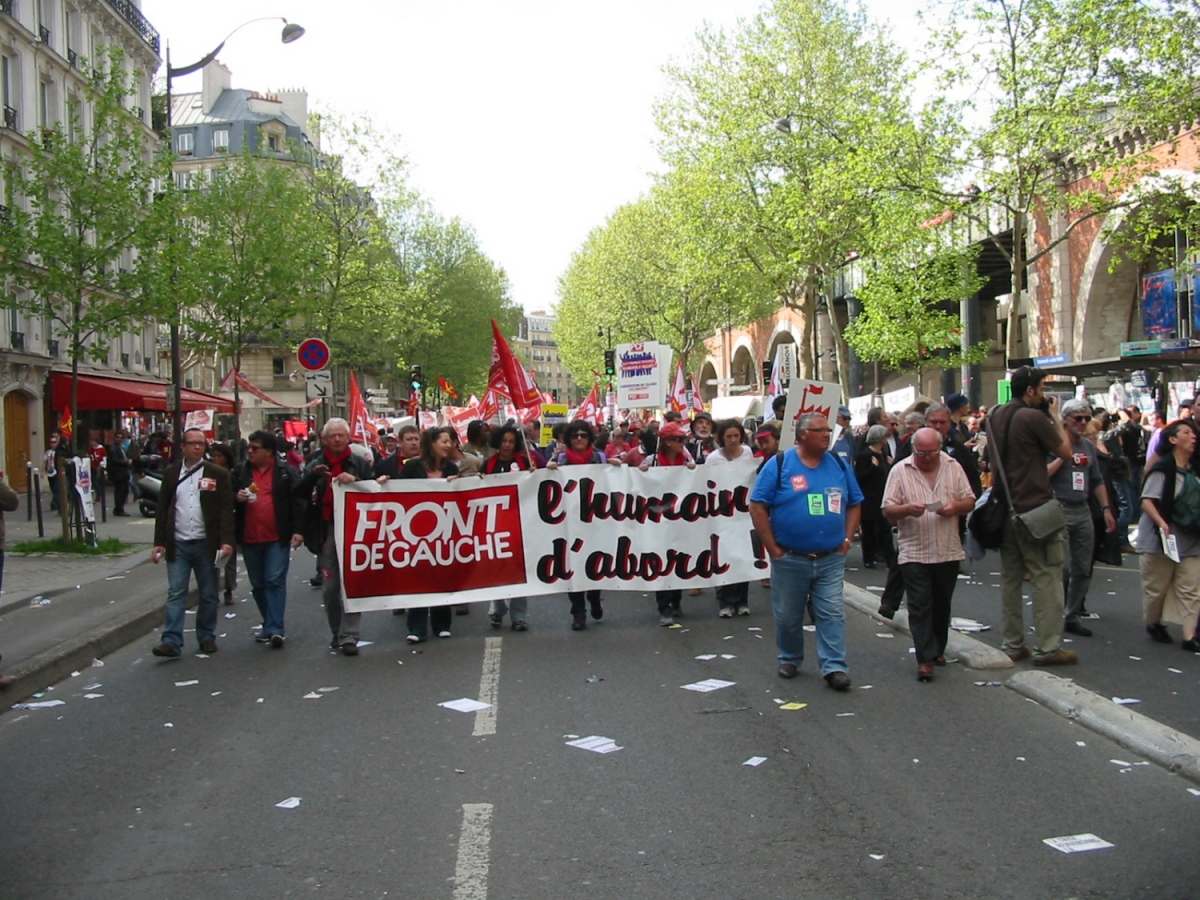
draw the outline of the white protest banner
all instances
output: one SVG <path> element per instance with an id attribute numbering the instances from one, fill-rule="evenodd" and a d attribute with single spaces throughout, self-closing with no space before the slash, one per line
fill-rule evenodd
<path id="1" fill-rule="evenodd" d="M 866 425 L 869 411 L 875 403 L 875 399 L 874 395 L 864 395 L 850 398 L 847 405 L 851 412 L 851 422 L 852 426 L 861 426 Z"/>
<path id="2" fill-rule="evenodd" d="M 95 523 L 92 476 L 90 464 L 90 460 L 79 457 L 73 457 L 75 468 L 75 488 L 80 498 L 84 521 Z"/>
<path id="3" fill-rule="evenodd" d="M 841 389 L 839 384 L 813 381 L 805 379 L 793 378 L 789 384 L 787 392 L 788 399 L 781 428 L 781 439 L 784 446 L 790 446 L 792 442 L 790 436 L 794 434 L 795 422 L 802 415 L 809 413 L 817 413 L 828 418 L 831 428 L 835 424 L 836 412 L 841 403 Z"/>
<path id="4" fill-rule="evenodd" d="M 883 398 L 883 408 L 890 413 L 902 413 L 917 401 L 917 390 L 912 386 L 884 393 Z"/>
<path id="5" fill-rule="evenodd" d="M 208 433 L 213 433 L 214 427 L 215 409 L 192 410 L 186 414 L 184 426 L 185 430 L 192 429 L 198 429 Z"/>
<path id="6" fill-rule="evenodd" d="M 737 583 L 762 578 L 769 570 L 766 554 L 752 533 L 748 499 L 757 472 L 753 465 L 639 470 L 600 465 L 574 465 L 561 468 L 454 480 L 392 480 L 382 485 L 370 480 L 334 487 L 334 520 L 345 608 L 351 612 L 439 605 L 592 589 L 644 591 Z"/>
<path id="7" fill-rule="evenodd" d="M 662 363 L 663 350 L 656 340 L 616 346 L 617 367 L 617 405 L 622 409 L 645 408 L 657 408 L 662 405 L 666 384 L 666 367 Z"/>

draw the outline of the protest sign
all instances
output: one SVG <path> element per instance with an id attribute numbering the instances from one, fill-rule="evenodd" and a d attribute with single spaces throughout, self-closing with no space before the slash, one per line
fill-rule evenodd
<path id="1" fill-rule="evenodd" d="M 645 408 L 657 408 L 662 406 L 666 384 L 665 367 L 662 363 L 662 350 L 657 340 L 621 345 L 616 346 L 617 366 L 617 405 L 622 409 Z"/>
<path id="2" fill-rule="evenodd" d="M 545 403 L 541 407 L 541 425 L 540 446 L 547 446 L 553 438 L 553 430 L 556 425 L 567 423 L 568 408 L 567 404 Z"/>
<path id="3" fill-rule="evenodd" d="M 841 389 L 838 383 L 827 383 L 797 378 L 792 378 L 787 389 L 788 399 L 781 428 L 781 437 L 785 442 L 785 446 L 791 443 L 787 436 L 793 433 L 796 421 L 800 416 L 809 413 L 817 413 L 828 418 L 831 428 L 835 422 L 837 410 L 841 403 Z"/>
<path id="4" fill-rule="evenodd" d="M 753 466 L 652 469 L 645 473 L 626 467 L 582 465 L 450 481 L 364 481 L 334 488 L 334 525 L 347 612 L 439 605 L 592 589 L 645 591 L 736 583 L 761 578 L 770 570 L 766 555 L 753 535 L 748 509 L 755 473 Z"/>

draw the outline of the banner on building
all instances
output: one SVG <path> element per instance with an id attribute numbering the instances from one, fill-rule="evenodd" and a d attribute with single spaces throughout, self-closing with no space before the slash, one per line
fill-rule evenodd
<path id="1" fill-rule="evenodd" d="M 1174 335 L 1177 329 L 1176 272 L 1172 269 L 1142 276 L 1143 330 L 1146 336 Z"/>
<path id="2" fill-rule="evenodd" d="M 634 468 L 585 465 L 449 481 L 364 481 L 334 488 L 334 522 L 346 609 L 351 612 L 439 605 L 592 589 L 646 591 L 737 583 L 762 578 L 770 571 L 767 556 L 753 536 L 748 507 L 757 468 L 748 464 L 694 469 L 654 468 L 644 473 Z"/>
<path id="3" fill-rule="evenodd" d="M 657 340 L 636 343 L 616 345 L 617 367 L 617 406 L 623 409 L 646 408 L 657 408 L 662 407 L 666 389 L 666 367 L 663 363 L 663 350 Z"/>

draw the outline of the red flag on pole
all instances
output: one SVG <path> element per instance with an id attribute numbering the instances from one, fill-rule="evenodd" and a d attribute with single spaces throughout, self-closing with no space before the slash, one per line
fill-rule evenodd
<path id="1" fill-rule="evenodd" d="M 383 449 L 378 432 L 367 411 L 355 374 L 351 370 L 349 374 L 348 399 L 348 405 L 350 433 L 351 442 L 362 444 L 382 450 Z"/>
<path id="2" fill-rule="evenodd" d="M 686 384 L 681 360 L 677 360 L 677 366 L 674 383 L 668 399 L 671 410 L 682 413 L 687 413 L 688 407 L 686 392 Z"/>
<path id="3" fill-rule="evenodd" d="M 489 377 L 488 388 L 508 398 L 518 410 L 540 406 L 542 402 L 541 394 L 536 385 L 512 352 L 506 340 L 501 333 L 496 321 L 492 319 L 493 337 L 493 354 Z"/>
<path id="4" fill-rule="evenodd" d="M 598 426 L 600 415 L 598 391 L 598 386 L 594 385 L 592 389 L 578 409 L 576 411 L 572 421 L 584 420 L 594 427 Z"/>
<path id="5" fill-rule="evenodd" d="M 70 407 L 66 407 L 63 411 L 58 428 L 61 435 L 70 441 L 73 437 L 73 420 Z"/>
<path id="6" fill-rule="evenodd" d="M 446 379 L 442 377 L 438 377 L 437 382 L 441 390 L 448 396 L 456 400 L 460 398 L 457 392 L 451 383 Z"/>

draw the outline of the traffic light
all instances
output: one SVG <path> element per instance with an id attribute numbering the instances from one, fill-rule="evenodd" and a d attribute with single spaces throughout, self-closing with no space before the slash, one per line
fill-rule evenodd
<path id="1" fill-rule="evenodd" d="M 616 375 L 615 360 L 615 350 L 609 349 L 604 352 L 604 367 L 605 375 L 611 378 Z"/>
<path id="2" fill-rule="evenodd" d="M 762 364 L 763 384 L 765 385 L 769 385 L 771 381 L 773 366 L 772 362 L 769 360 L 764 360 Z"/>
<path id="3" fill-rule="evenodd" d="M 418 364 L 412 366 L 410 370 L 410 387 L 412 391 L 421 391 L 424 386 L 422 374 L 422 366 Z"/>

